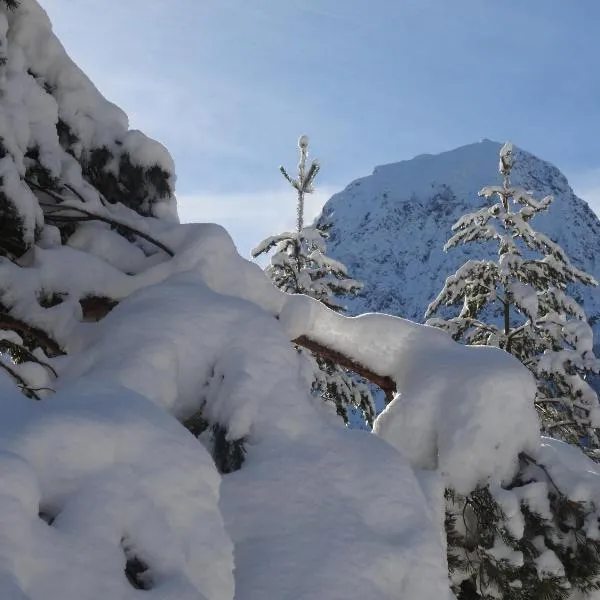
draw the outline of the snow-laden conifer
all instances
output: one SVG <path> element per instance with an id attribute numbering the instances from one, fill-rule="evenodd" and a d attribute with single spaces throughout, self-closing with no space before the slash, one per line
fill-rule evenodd
<path id="1" fill-rule="evenodd" d="M 553 199 L 549 195 L 538 202 L 530 192 L 511 184 L 510 177 L 513 161 L 513 147 L 508 143 L 501 148 L 499 169 L 503 179 L 502 185 L 482 188 L 480 195 L 491 201 L 490 205 L 462 217 L 453 227 L 454 234 L 445 246 L 445 251 L 462 244 L 492 240 L 498 244 L 498 260 L 471 259 L 447 279 L 441 292 L 428 308 L 426 316 L 430 317 L 445 306 L 462 304 L 459 315 L 451 318 L 430 318 L 428 323 L 446 329 L 457 340 L 470 344 L 499 346 L 517 357 L 535 376 L 538 386 L 536 402 L 544 431 L 550 435 L 591 448 L 598 447 L 598 438 L 595 428 L 599 423 L 598 396 L 586 380 L 587 375 L 600 371 L 600 364 L 593 352 L 593 334 L 583 309 L 569 294 L 568 286 L 576 282 L 588 285 L 598 285 L 594 278 L 573 265 L 560 246 L 548 237 L 534 230 L 530 222 L 535 215 L 549 208 Z"/>
<path id="2" fill-rule="evenodd" d="M 275 286 L 286 292 L 304 294 L 317 299 L 329 308 L 338 312 L 344 312 L 344 307 L 340 302 L 341 298 L 358 293 L 363 285 L 350 277 L 344 265 L 326 255 L 327 232 L 322 228 L 304 226 L 304 211 L 305 195 L 314 192 L 314 180 L 320 169 L 318 161 L 308 161 L 308 138 L 304 135 L 298 139 L 299 157 L 297 178 L 290 176 L 284 167 L 280 167 L 280 171 L 297 193 L 297 208 L 296 231 L 283 233 L 266 238 L 252 250 L 253 257 L 272 252 L 269 263 L 265 270 Z M 334 404 L 337 413 L 348 423 L 348 411 L 360 411 L 363 420 L 371 425 L 375 414 L 373 401 L 367 385 L 342 367 L 331 360 L 303 349 L 298 349 L 312 365 L 314 375 L 312 385 L 313 393 Z"/>
<path id="3" fill-rule="evenodd" d="M 577 282 L 595 286 L 594 279 L 573 265 L 558 244 L 533 229 L 529 221 L 538 213 L 549 209 L 551 196 L 537 202 L 528 191 L 510 184 L 514 148 L 508 143 L 501 148 L 499 169 L 503 178 L 502 185 L 486 187 L 479 194 L 497 201 L 461 218 L 453 227 L 454 234 L 444 247 L 446 251 L 462 243 L 495 241 L 498 245 L 498 260 L 471 259 L 446 280 L 443 290 L 427 309 L 428 317 L 446 306 L 462 305 L 457 317 L 428 319 L 428 324 L 442 328 L 466 344 L 498 346 L 514 355 L 534 374 L 537 386 L 535 401 L 544 431 L 551 435 L 585 447 L 592 455 L 599 442 L 596 433 L 598 398 L 585 380 L 586 374 L 597 371 L 600 365 L 592 351 L 592 334 L 583 309 L 568 293 L 568 285 Z M 564 600 L 600 588 L 600 546 L 597 533 L 598 507 L 578 491 L 558 485 L 543 461 L 521 452 L 515 478 L 501 487 L 481 484 L 467 494 L 456 492 L 448 481 L 446 492 L 446 527 L 449 569 L 453 588 L 459 600 L 502 598 L 537 600 Z M 558 442 L 549 441 L 547 449 L 559 449 Z"/>

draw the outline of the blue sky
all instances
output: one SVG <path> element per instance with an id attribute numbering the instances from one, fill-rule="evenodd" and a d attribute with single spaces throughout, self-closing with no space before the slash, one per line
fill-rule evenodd
<path id="1" fill-rule="evenodd" d="M 309 212 L 313 217 L 324 200 L 354 179 L 370 173 L 374 165 L 402 160 L 423 153 L 434 153 L 486 138 L 511 141 L 560 167 L 574 187 L 600 214 L 600 37 L 596 34 L 600 16 L 599 0 L 453 0 L 123 0 L 112 3 L 89 0 L 40 0 L 70 55 L 107 97 L 129 113 L 131 124 L 167 145 L 176 160 L 181 215 L 184 220 L 214 220 L 228 227 L 243 254 L 263 237 L 294 224 L 294 200 L 276 167 L 282 163 L 293 170 L 296 160 L 296 137 L 308 133 L 313 151 L 322 163 L 319 193 L 312 198 Z"/>

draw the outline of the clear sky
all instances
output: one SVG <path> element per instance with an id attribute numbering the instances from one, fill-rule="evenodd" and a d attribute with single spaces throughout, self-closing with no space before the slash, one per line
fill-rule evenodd
<path id="1" fill-rule="evenodd" d="M 560 167 L 577 191 L 600 213 L 600 8 L 599 0 L 241 0 L 40 0 L 70 55 L 107 97 L 128 112 L 132 125 L 164 143 L 176 159 L 181 219 L 220 222 L 229 229 L 243 254 L 263 237 L 294 224 L 294 198 L 278 171 L 279 164 L 295 169 L 297 137 L 308 133 L 315 156 L 321 160 L 320 189 L 308 209 L 313 217 L 324 200 L 354 179 L 372 172 L 372 166 L 445 150 L 485 138 L 509 140 Z"/>

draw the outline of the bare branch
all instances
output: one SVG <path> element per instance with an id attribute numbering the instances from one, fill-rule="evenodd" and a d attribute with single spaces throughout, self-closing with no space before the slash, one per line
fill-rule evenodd
<path id="1" fill-rule="evenodd" d="M 386 404 L 389 404 L 397 390 L 395 382 L 391 377 L 377 373 L 348 357 L 342 353 L 327 347 L 303 335 L 291 341 L 292 342 L 336 363 L 347 369 L 356 373 L 379 387 L 384 391 L 386 398 Z"/>
<path id="2" fill-rule="evenodd" d="M 41 400 L 40 396 L 38 396 L 36 392 L 28 386 L 26 381 L 13 369 L 4 362 L 0 360 L 0 368 L 4 369 L 11 377 L 17 381 L 19 387 L 25 394 L 27 396 L 36 400 Z"/>
<path id="3" fill-rule="evenodd" d="M 10 330 L 20 334 L 25 341 L 29 338 L 33 340 L 43 349 L 47 356 L 52 357 L 64 355 L 65 353 L 57 342 L 49 336 L 46 332 L 23 321 L 15 318 L 7 314 L 0 314 L 0 329 Z"/>
<path id="4" fill-rule="evenodd" d="M 18 354 L 23 354 L 27 362 L 34 362 L 42 366 L 51 372 L 54 377 L 58 376 L 54 368 L 49 364 L 39 359 L 30 351 L 25 347 L 9 340 L 4 340 L 0 339 L 0 351 L 5 351 L 12 355 L 14 360 Z"/>
<path id="5" fill-rule="evenodd" d="M 545 466 L 541 464 L 528 454 L 522 451 L 519 455 L 520 458 L 528 463 L 536 466 L 542 470 L 545 474 L 552 485 L 560 496 L 565 496 L 564 495 L 553 479 L 548 470 Z"/>
<path id="6" fill-rule="evenodd" d="M 108 297 L 86 296 L 80 300 L 84 321 L 98 321 L 105 317 L 119 302 Z"/>

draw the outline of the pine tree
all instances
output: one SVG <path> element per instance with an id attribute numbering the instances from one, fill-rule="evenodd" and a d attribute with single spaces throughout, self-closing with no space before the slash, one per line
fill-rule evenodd
<path id="1" fill-rule="evenodd" d="M 526 454 L 519 456 L 519 470 L 511 483 L 503 488 L 479 487 L 464 497 L 446 489 L 446 516 L 445 521 L 449 571 L 452 588 L 459 600 L 481 600 L 491 598 L 518 600 L 567 600 L 588 596 L 577 596 L 577 592 L 584 594 L 600 589 L 600 542 L 597 535 L 598 509 L 592 501 L 570 496 L 558 487 L 546 466 Z"/>
<path id="2" fill-rule="evenodd" d="M 164 154 L 162 148 L 139 132 L 128 130 L 119 110 L 99 95 L 75 66 L 67 58 L 43 75 L 35 71 L 40 66 L 30 62 L 28 56 L 13 65 L 10 81 L 5 74 L 11 58 L 9 54 L 11 19 L 28 18 L 25 14 L 8 15 L 20 6 L 18 0 L 4 0 L 0 5 L 0 20 L 4 23 L 0 36 L 0 109 L 5 115 L 6 126 L 0 141 L 0 310 L 0 370 L 11 378 L 28 398 L 39 399 L 51 391 L 56 372 L 49 363 L 51 359 L 65 353 L 65 348 L 48 323 L 52 322 L 51 314 L 63 314 L 63 318 L 92 320 L 94 310 L 84 292 L 78 295 L 66 289 L 54 289 L 47 283 L 42 290 L 22 286 L 28 267 L 35 264 L 38 254 L 63 246 L 74 246 L 80 231 L 97 231 L 99 235 L 113 235 L 139 253 L 173 255 L 169 248 L 149 234 L 157 217 L 172 216 L 174 211 L 174 175 L 160 159 Z M 47 126 L 21 130 L 31 116 L 27 111 L 44 110 L 43 106 L 60 108 L 61 118 Z M 18 90 L 20 85 L 37 104 L 25 104 L 16 119 L 15 98 L 3 93 L 10 86 Z M 94 105 L 86 111 L 62 109 L 65 96 L 71 103 L 76 99 Z M 113 127 L 109 133 L 103 119 L 108 119 Z"/>
<path id="3" fill-rule="evenodd" d="M 19 7 L 20 3 L 20 0 L 2 0 L 2 2 L 6 7 L 7 9 L 12 11 Z"/>
<path id="4" fill-rule="evenodd" d="M 265 270 L 275 286 L 288 293 L 301 293 L 315 298 L 336 312 L 345 312 L 338 299 L 358 293 L 362 287 L 360 283 L 350 278 L 344 265 L 326 255 L 327 231 L 323 228 L 304 226 L 304 211 L 305 195 L 314 192 L 313 184 L 320 167 L 317 161 L 308 163 L 308 138 L 302 135 L 298 142 L 300 158 L 298 165 L 298 177 L 292 178 L 283 166 L 279 170 L 297 193 L 297 210 L 296 231 L 284 233 L 264 239 L 252 252 L 253 258 L 273 251 L 269 264 Z M 313 377 L 312 392 L 334 405 L 337 413 L 348 424 L 348 411 L 360 412 L 364 421 L 370 426 L 375 416 L 374 404 L 369 389 L 365 383 L 331 360 L 298 347 L 299 352 L 312 364 Z"/>
<path id="5" fill-rule="evenodd" d="M 597 395 L 585 379 L 600 370 L 600 363 L 593 354 L 593 335 L 583 309 L 568 293 L 569 284 L 598 285 L 594 278 L 575 267 L 557 244 L 546 236 L 534 230 L 530 223 L 535 215 L 550 208 L 552 196 L 537 202 L 526 190 L 511 185 L 510 177 L 513 164 L 513 147 L 508 143 L 501 149 L 499 170 L 503 177 L 502 186 L 485 187 L 479 194 L 487 199 L 497 198 L 496 202 L 464 216 L 453 227 L 454 234 L 444 247 L 445 252 L 460 244 L 493 240 L 498 244 L 498 260 L 469 260 L 453 275 L 448 277 L 441 292 L 427 309 L 427 318 L 445 306 L 463 304 L 459 315 L 452 318 L 429 318 L 428 324 L 445 329 L 456 339 L 468 344 L 497 346 L 516 356 L 534 375 L 537 381 L 536 405 L 541 418 L 543 432 L 589 449 L 598 448 L 599 440 L 595 428 L 600 422 Z"/>

